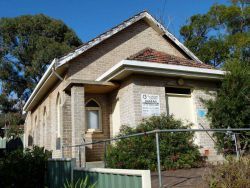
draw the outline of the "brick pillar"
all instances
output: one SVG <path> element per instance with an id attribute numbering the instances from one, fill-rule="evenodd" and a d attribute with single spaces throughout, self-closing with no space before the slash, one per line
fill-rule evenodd
<path id="1" fill-rule="evenodd" d="M 84 137 L 85 131 L 85 102 L 84 87 L 82 86 L 72 86 L 71 91 L 71 110 L 72 130 L 72 145 L 76 145 L 81 144 Z M 79 163 L 79 151 L 78 147 L 73 147 L 72 150 L 72 158 L 76 158 L 76 161 L 78 165 Z M 84 148 L 82 148 L 81 157 L 81 163 L 83 167 L 85 160 Z"/>
<path id="2" fill-rule="evenodd" d="M 62 106 L 62 116 L 63 122 L 62 120 L 63 126 L 63 134 L 62 143 L 65 145 L 72 145 L 72 130 L 71 113 L 71 96 L 66 93 L 64 95 L 64 102 Z M 63 153 L 64 151 L 64 157 L 67 158 L 71 158 L 72 150 L 72 148 L 66 147 L 65 146 Z"/>

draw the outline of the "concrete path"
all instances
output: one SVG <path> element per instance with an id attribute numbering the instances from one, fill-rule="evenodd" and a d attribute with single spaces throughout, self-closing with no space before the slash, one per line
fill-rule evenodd
<path id="1" fill-rule="evenodd" d="M 168 188 L 172 187 L 177 188 L 177 187 L 188 188 L 208 188 L 208 186 L 204 180 L 202 178 L 203 176 L 206 172 L 205 168 L 194 168 L 190 169 L 185 169 L 166 171 L 162 172 L 163 187 L 167 187 Z M 152 188 L 158 188 L 158 174 L 155 172 L 151 172 L 151 176 Z"/>

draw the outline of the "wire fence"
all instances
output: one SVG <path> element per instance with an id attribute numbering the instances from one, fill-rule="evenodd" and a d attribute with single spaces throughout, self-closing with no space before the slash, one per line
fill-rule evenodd
<path id="1" fill-rule="evenodd" d="M 218 132 L 227 134 L 231 134 L 234 140 L 235 145 L 235 149 L 237 157 L 239 159 L 240 155 L 239 149 L 237 145 L 237 139 L 236 134 L 238 134 L 245 131 L 250 131 L 250 128 L 237 128 L 217 129 L 208 129 L 202 128 L 204 129 L 170 129 L 156 130 L 128 135 L 120 136 L 108 139 L 106 139 L 90 142 L 86 142 L 82 144 L 76 145 L 63 145 L 62 148 L 63 159 L 64 157 L 64 149 L 67 148 L 78 148 L 79 160 L 79 164 L 80 168 L 82 165 L 81 156 L 83 150 L 83 152 L 86 157 L 86 146 L 103 143 L 104 145 L 104 163 L 106 168 L 106 165 L 107 144 L 117 140 L 126 139 L 134 137 L 143 136 L 153 134 L 155 135 L 156 153 L 157 166 L 158 176 L 159 187 L 162 188 L 163 186 L 162 181 L 161 168 L 160 147 L 160 139 L 159 135 L 162 133 L 166 133 L 195 132 L 206 132 L 211 139 L 215 142 L 215 141 L 209 133 L 210 132 Z M 83 166 L 86 167 L 86 159 Z"/>

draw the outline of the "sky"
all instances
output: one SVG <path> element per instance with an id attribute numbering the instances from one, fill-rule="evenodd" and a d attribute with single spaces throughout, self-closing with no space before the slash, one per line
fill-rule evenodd
<path id="1" fill-rule="evenodd" d="M 229 0 L 125 0 L 52 0 L 0 0 L 0 17 L 13 17 L 30 14 L 32 15 L 42 13 L 56 19 L 60 19 L 76 32 L 76 33 L 84 43 L 89 40 L 115 26 L 121 22 L 136 14 L 141 11 L 146 10 L 156 18 L 163 17 L 165 21 L 165 25 L 167 26 L 169 31 L 173 33 L 180 40 L 179 30 L 186 22 L 190 16 L 200 13 L 200 14 L 205 13 L 209 10 L 209 7 L 215 3 L 222 4 L 229 4 Z"/>

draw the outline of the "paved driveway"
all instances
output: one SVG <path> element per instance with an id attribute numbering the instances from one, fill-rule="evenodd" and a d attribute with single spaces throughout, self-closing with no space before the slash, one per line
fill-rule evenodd
<path id="1" fill-rule="evenodd" d="M 169 187 L 167 188 L 173 187 L 178 188 L 176 187 L 189 188 L 208 188 L 208 186 L 204 181 L 202 178 L 206 171 L 205 172 L 205 168 L 195 168 L 191 169 L 185 169 L 166 171 L 162 172 L 163 187 Z M 152 188 L 158 188 L 158 176 L 156 172 L 152 172 L 151 175 Z"/>

